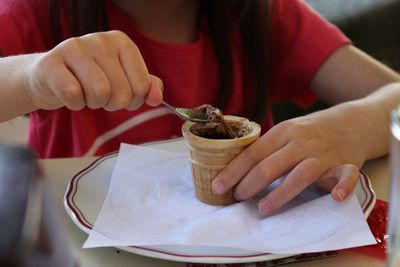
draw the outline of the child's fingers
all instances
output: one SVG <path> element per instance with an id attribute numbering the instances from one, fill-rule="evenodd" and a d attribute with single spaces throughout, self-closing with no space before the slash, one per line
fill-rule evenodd
<path id="1" fill-rule="evenodd" d="M 259 163 L 278 151 L 284 146 L 287 141 L 277 127 L 274 127 L 239 154 L 221 171 L 213 181 L 212 186 L 213 192 L 216 194 L 223 194 L 240 182 L 252 169 L 259 165 Z M 287 166 L 272 166 L 274 170 L 268 170 L 264 163 L 263 170 L 259 169 L 261 173 L 268 172 L 268 177 L 271 177 L 271 173 L 273 172 L 272 179 L 277 179 L 281 175 L 283 171 L 287 170 Z M 236 192 L 238 197 L 243 197 L 241 192 Z M 274 155 L 273 159 L 266 161 L 272 162 L 276 162 Z M 243 185 L 242 185 L 240 190 L 244 190 Z M 263 188 L 257 188 L 260 190 Z"/>
<path id="2" fill-rule="evenodd" d="M 234 192 L 236 200 L 245 200 L 250 198 L 267 186 L 271 184 L 278 178 L 286 174 L 302 161 L 303 156 L 300 151 L 295 148 L 293 144 L 290 143 L 272 154 L 265 158 L 250 170 L 248 174 L 236 185 Z"/>
<path id="3" fill-rule="evenodd" d="M 132 92 L 132 102 L 128 108 L 133 109 L 137 108 L 143 104 L 151 90 L 151 77 L 148 72 L 147 67 L 141 54 L 138 48 L 130 38 L 123 33 L 114 31 L 109 33 L 119 38 L 119 47 L 118 45 L 119 60 L 122 67 L 129 82 Z"/>
<path id="4" fill-rule="evenodd" d="M 279 186 L 278 186 L 263 198 L 259 202 L 258 206 L 261 213 L 264 214 L 268 214 L 272 213 L 277 210 L 283 206 L 299 194 L 306 188 L 320 177 L 323 173 L 324 167 L 322 162 L 317 159 L 310 158 L 306 159 L 297 165 L 287 176 Z"/>
<path id="5" fill-rule="evenodd" d="M 118 60 L 117 60 L 112 56 L 103 56 L 103 59 L 98 59 L 96 60 L 108 78 L 110 82 L 110 87 L 109 91 L 108 100 L 103 106 L 105 110 L 112 111 L 119 110 L 127 107 L 132 103 L 133 95 L 134 94 L 127 77 L 125 73 Z"/>
<path id="6" fill-rule="evenodd" d="M 51 52 L 50 55 L 54 54 L 61 55 L 66 66 L 77 79 L 81 85 L 82 93 L 85 99 L 86 105 L 91 108 L 98 108 L 104 106 L 108 101 L 110 96 L 111 86 L 110 81 L 107 76 L 102 67 L 88 52 L 85 41 L 78 38 L 74 38 L 67 41 L 56 48 L 56 52 Z M 52 88 L 57 95 L 58 88 Z"/>
<path id="7" fill-rule="evenodd" d="M 72 110 L 81 110 L 86 104 L 81 84 L 78 79 L 65 64 L 62 59 L 45 53 L 38 61 L 36 65 L 34 76 L 36 80 L 32 83 L 36 85 L 30 92 L 31 96 L 38 108 L 48 109 L 52 109 L 65 106 Z"/>
<path id="8" fill-rule="evenodd" d="M 79 110 L 83 108 L 86 104 L 84 94 L 83 96 L 81 85 L 72 73 L 66 68 L 60 68 L 53 77 L 49 79 L 47 83 L 50 88 L 57 88 L 57 90 L 53 90 L 54 94 L 58 99 L 61 104 L 72 110 Z M 46 104 L 41 106 L 53 108 L 57 104 L 47 105 L 46 99 L 40 100 Z"/>
<path id="9" fill-rule="evenodd" d="M 272 213 L 283 206 L 297 195 L 321 175 L 321 170 L 324 168 L 320 168 L 313 162 L 317 162 L 314 160 L 307 160 L 298 165 L 279 186 L 262 199 L 260 200 L 259 205 L 260 212 L 264 214 Z M 332 184 L 332 181 L 337 181 L 331 192 L 332 197 L 337 201 L 342 201 L 353 192 L 357 184 L 359 177 L 359 171 L 356 166 L 349 164 L 345 164 L 337 167 L 322 176 L 320 179 L 326 180 L 324 183 L 325 185 Z"/>
<path id="10" fill-rule="evenodd" d="M 61 58 L 61 65 L 64 65 L 76 79 L 79 85 L 69 90 L 58 87 L 52 87 L 50 88 L 67 107 L 75 109 L 82 106 L 78 93 L 80 93 L 85 105 L 94 109 L 103 107 L 104 109 L 112 111 L 127 108 L 134 109 L 142 105 L 145 100 L 152 105 L 157 105 L 161 102 L 162 96 L 160 87 L 152 86 L 152 81 L 140 52 L 132 40 L 122 32 L 116 31 L 112 31 L 104 33 L 89 34 L 82 37 L 69 39 L 60 44 L 45 57 L 50 63 L 53 58 Z M 157 86 L 161 83 L 152 76 Z M 49 79 L 50 74 L 45 74 L 45 79 Z M 52 72 L 58 71 L 56 67 Z M 75 101 L 79 102 L 76 104 L 72 103 Z"/>

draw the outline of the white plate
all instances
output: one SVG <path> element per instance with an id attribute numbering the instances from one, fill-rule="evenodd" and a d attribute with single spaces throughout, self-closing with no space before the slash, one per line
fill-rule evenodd
<path id="1" fill-rule="evenodd" d="M 64 205 L 67 212 L 77 226 L 86 233 L 90 233 L 93 225 L 106 197 L 111 176 L 118 154 L 116 152 L 101 157 L 75 175 L 71 180 L 68 185 L 64 200 Z M 187 262 L 218 263 L 229 263 L 252 262 L 271 260 L 287 257 L 292 255 L 288 255 L 265 253 L 256 253 L 238 249 L 214 247 L 189 247 L 169 245 L 155 246 L 138 247 L 134 246 L 124 247 L 120 247 L 122 250 L 141 255 L 162 259 Z M 366 217 L 368 217 L 375 204 L 376 196 L 371 187 L 370 181 L 366 174 L 361 171 L 359 182 L 356 188 L 356 195 Z M 181 138 L 170 141 L 167 141 L 147 144 L 152 147 L 169 151 L 181 152 L 186 151 L 185 141 Z"/>

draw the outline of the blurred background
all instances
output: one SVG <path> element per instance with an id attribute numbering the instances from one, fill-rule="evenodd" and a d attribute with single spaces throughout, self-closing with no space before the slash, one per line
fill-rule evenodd
<path id="1" fill-rule="evenodd" d="M 354 45 L 398 72 L 400 72 L 400 0 L 305 0 L 322 15 L 341 29 L 352 41 Z M 273 110 L 275 123 L 290 118 L 305 114 L 326 107 L 324 103 L 317 101 L 310 109 L 304 110 L 292 103 L 283 103 L 275 106 Z"/>

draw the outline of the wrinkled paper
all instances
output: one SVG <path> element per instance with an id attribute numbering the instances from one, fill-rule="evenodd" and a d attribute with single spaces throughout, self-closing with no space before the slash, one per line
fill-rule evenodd
<path id="1" fill-rule="evenodd" d="M 234 251 L 265 252 L 280 254 L 292 254 L 335 250 L 372 244 L 376 243 L 355 194 L 340 203 L 333 200 L 330 195 L 311 187 L 306 190 L 276 214 L 265 217 L 258 212 L 256 204 L 250 200 L 225 207 L 213 206 L 201 203 L 195 197 L 188 157 L 187 153 L 175 153 L 147 147 L 122 144 L 112 176 L 106 199 L 89 236 L 83 248 L 114 246 L 165 246 L 200 247 L 205 246 L 230 248 Z"/>

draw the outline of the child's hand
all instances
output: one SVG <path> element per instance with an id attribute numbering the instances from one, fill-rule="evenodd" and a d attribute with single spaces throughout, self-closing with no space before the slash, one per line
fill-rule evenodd
<path id="1" fill-rule="evenodd" d="M 123 33 L 118 31 L 89 34 L 78 38 L 71 38 L 61 43 L 49 52 L 40 55 L 29 70 L 27 90 L 37 108 L 48 109 L 53 109 L 65 106 L 73 110 L 79 110 L 86 106 L 93 109 L 102 108 L 111 111 L 122 109 L 136 109 L 144 103 L 155 106 L 160 104 L 162 97 L 162 83 L 160 79 L 149 74 L 140 52 L 130 38 Z"/>
<path id="2" fill-rule="evenodd" d="M 365 115 L 359 109 L 344 105 L 280 123 L 274 127 L 236 157 L 216 178 L 213 183 L 213 189 L 215 193 L 223 193 L 230 188 L 234 187 L 234 195 L 239 200 L 247 200 L 282 176 L 288 174 L 282 184 L 260 200 L 258 205 L 261 213 L 268 214 L 278 209 L 304 190 L 309 185 L 315 183 L 319 186 L 331 192 L 333 198 L 338 201 L 345 199 L 354 190 L 359 178 L 359 168 L 367 157 L 368 137 L 358 129 L 363 129 L 361 116 Z M 354 118 L 361 118 L 357 122 Z"/>

